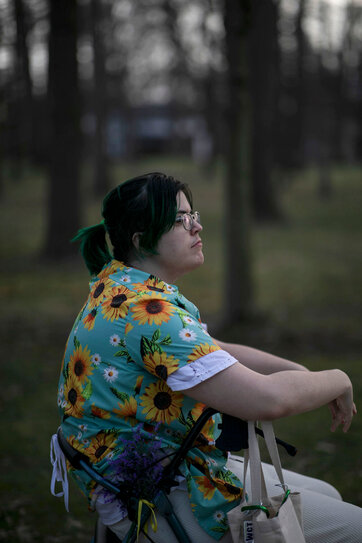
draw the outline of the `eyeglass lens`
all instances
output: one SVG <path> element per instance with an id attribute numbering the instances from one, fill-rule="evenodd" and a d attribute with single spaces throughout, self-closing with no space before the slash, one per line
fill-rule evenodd
<path id="1" fill-rule="evenodd" d="M 195 221 L 198 223 L 200 223 L 200 214 L 197 212 L 196 212 L 192 214 L 188 213 L 183 214 L 182 218 L 184 226 L 186 230 L 190 230 L 193 228 L 194 222 Z"/>

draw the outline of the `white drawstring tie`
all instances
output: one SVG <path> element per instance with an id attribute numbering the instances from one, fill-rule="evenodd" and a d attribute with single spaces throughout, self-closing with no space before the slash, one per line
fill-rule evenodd
<path id="1" fill-rule="evenodd" d="M 60 497 L 64 496 L 64 504 L 68 513 L 69 511 L 69 487 L 67 475 L 66 460 L 64 454 L 60 448 L 58 441 L 57 434 L 54 434 L 51 439 L 50 450 L 50 460 L 53 467 L 50 489 L 52 494 L 56 497 Z M 61 483 L 62 488 L 61 492 L 56 493 L 55 488 L 57 482 Z"/>

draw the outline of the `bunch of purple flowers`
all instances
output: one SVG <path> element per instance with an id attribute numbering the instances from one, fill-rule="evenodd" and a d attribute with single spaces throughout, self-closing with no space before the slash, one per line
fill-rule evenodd
<path id="1" fill-rule="evenodd" d="M 163 468 L 161 461 L 164 456 L 161 449 L 163 444 L 158 440 L 157 436 L 158 424 L 154 429 L 150 438 L 150 433 L 143 430 L 143 425 L 139 424 L 133 429 L 131 438 L 128 440 L 121 438 L 119 441 L 122 446 L 123 450 L 116 458 L 110 460 L 110 469 L 112 480 L 116 483 L 123 483 L 132 489 L 132 495 L 137 498 L 141 499 L 152 500 L 155 488 L 162 476 Z"/>

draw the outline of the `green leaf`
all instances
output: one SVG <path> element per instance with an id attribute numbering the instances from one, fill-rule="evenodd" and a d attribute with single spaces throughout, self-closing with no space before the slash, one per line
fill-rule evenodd
<path id="1" fill-rule="evenodd" d="M 154 333 L 152 337 L 152 342 L 156 342 L 160 337 L 160 330 L 161 329 L 157 328 Z"/>
<path id="2" fill-rule="evenodd" d="M 182 409 L 179 416 L 179 420 L 181 423 L 182 424 L 186 426 L 187 426 L 187 422 L 182 411 Z"/>
<path id="3" fill-rule="evenodd" d="M 85 399 L 85 400 L 89 400 L 92 394 L 92 384 L 89 380 L 86 386 L 83 390 L 82 394 Z"/>
<path id="4" fill-rule="evenodd" d="M 127 356 L 127 363 L 135 363 L 135 362 L 129 354 Z"/>
<path id="5" fill-rule="evenodd" d="M 144 336 L 142 336 L 141 343 L 141 353 L 143 357 L 146 354 L 153 353 L 153 345 L 149 339 Z"/>
<path id="6" fill-rule="evenodd" d="M 113 387 L 110 387 L 111 392 L 119 399 L 123 402 L 129 400 L 129 395 L 125 393 L 120 391 Z"/>
<path id="7" fill-rule="evenodd" d="M 233 475 L 231 471 L 230 470 L 224 471 L 221 470 L 216 472 L 215 477 L 216 477 L 223 480 L 224 482 L 228 483 L 233 486 L 237 486 L 235 484 L 235 482 L 232 478 L 231 475 Z"/>
<path id="8" fill-rule="evenodd" d="M 76 336 L 74 336 L 74 341 L 73 339 L 74 345 L 74 347 L 77 348 L 80 346 L 80 343 Z"/>
<path id="9" fill-rule="evenodd" d="M 114 355 L 114 356 L 119 357 L 125 356 L 128 357 L 128 351 L 124 350 L 121 350 L 117 351 Z"/>
<path id="10" fill-rule="evenodd" d="M 185 304 L 183 304 L 179 298 L 176 298 L 175 301 L 180 308 L 185 310 L 186 308 Z"/>
<path id="11" fill-rule="evenodd" d="M 67 365 L 64 365 L 63 371 L 64 379 L 66 380 L 68 379 L 69 371 L 69 364 L 65 364 Z"/>
<path id="12" fill-rule="evenodd" d="M 168 335 L 164 337 L 160 343 L 160 344 L 164 345 L 168 345 L 172 342 L 170 334 L 166 334 Z"/>
<path id="13" fill-rule="evenodd" d="M 218 527 L 212 527 L 211 530 L 215 532 L 220 532 L 225 533 L 225 528 L 220 526 L 216 526 Z"/>
<path id="14" fill-rule="evenodd" d="M 191 411 L 189 411 L 187 418 L 187 426 L 193 426 L 195 421 L 194 420 L 191 414 Z"/>

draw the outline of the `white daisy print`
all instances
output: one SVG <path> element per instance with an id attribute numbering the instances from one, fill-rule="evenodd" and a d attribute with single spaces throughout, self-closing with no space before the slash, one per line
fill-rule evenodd
<path id="1" fill-rule="evenodd" d="M 80 432 L 77 434 L 77 438 L 76 438 L 79 442 L 82 438 L 82 432 Z"/>
<path id="2" fill-rule="evenodd" d="M 111 366 L 111 367 L 106 368 L 103 373 L 103 376 L 107 382 L 113 382 L 117 379 L 118 375 L 118 370 Z"/>
<path id="3" fill-rule="evenodd" d="M 83 424 L 79 424 L 78 427 L 79 428 L 81 432 L 86 432 L 87 430 L 87 425 Z"/>
<path id="4" fill-rule="evenodd" d="M 62 396 L 58 396 L 57 401 L 58 408 L 59 407 L 63 406 L 62 405 L 63 400 Z"/>
<path id="5" fill-rule="evenodd" d="M 97 366 L 100 364 L 101 360 L 101 356 L 97 353 L 95 353 L 91 358 L 92 363 Z"/>
<path id="6" fill-rule="evenodd" d="M 110 344 L 114 346 L 118 346 L 120 342 L 120 337 L 116 334 L 115 334 L 110 337 Z"/>
<path id="7" fill-rule="evenodd" d="M 90 443 L 89 439 L 86 438 L 82 440 L 82 443 L 86 446 L 88 446 Z"/>
<path id="8" fill-rule="evenodd" d="M 194 325 L 195 323 L 193 319 L 187 316 L 184 316 L 182 317 L 184 322 L 185 323 L 189 325 Z"/>
<path id="9" fill-rule="evenodd" d="M 179 335 L 182 340 L 189 342 L 195 340 L 196 336 L 195 332 L 193 331 L 189 328 L 185 328 L 181 330 L 180 329 Z"/>
<path id="10" fill-rule="evenodd" d="M 121 281 L 125 283 L 130 283 L 131 281 L 130 277 L 126 275 L 124 275 L 121 277 Z"/>
<path id="11" fill-rule="evenodd" d="M 165 284 L 166 290 L 171 293 L 176 291 L 175 287 L 173 287 L 173 286 L 166 283 Z"/>
<path id="12" fill-rule="evenodd" d="M 218 522 L 222 522 L 224 519 L 225 515 L 223 511 L 217 510 L 219 511 L 215 511 L 215 513 L 213 515 L 214 520 L 216 520 Z"/>

